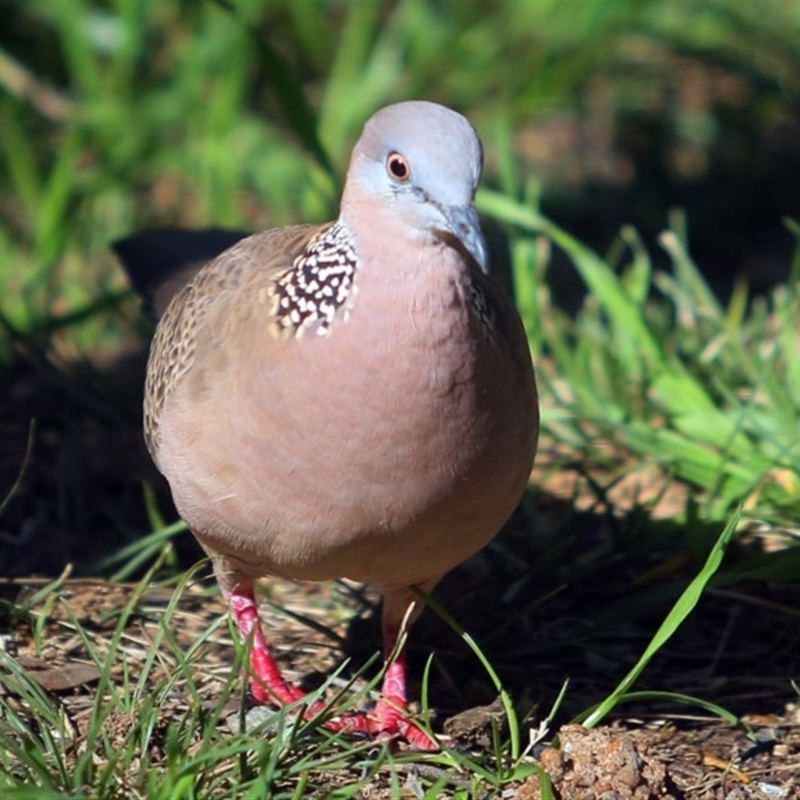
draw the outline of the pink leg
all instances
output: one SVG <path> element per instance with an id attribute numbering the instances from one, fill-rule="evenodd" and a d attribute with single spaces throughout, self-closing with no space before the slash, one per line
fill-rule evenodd
<path id="1" fill-rule="evenodd" d="M 267 646 L 258 614 L 257 605 L 252 587 L 237 586 L 231 593 L 229 599 L 229 606 L 241 639 L 245 641 L 252 635 L 250 658 L 249 683 L 254 702 L 258 705 L 273 704 L 278 706 L 287 705 L 301 700 L 305 697 L 305 693 L 285 681 Z M 348 714 L 339 719 L 327 721 L 325 727 L 335 732 L 344 731 L 351 733 L 371 733 L 371 725 L 366 716 Z M 326 710 L 325 703 L 319 702 L 307 707 L 304 717 L 309 719 Z"/>
<path id="2" fill-rule="evenodd" d="M 405 647 L 403 647 L 393 662 L 387 664 L 380 699 L 371 716 L 373 727 L 373 735 L 390 736 L 400 735 L 415 747 L 425 750 L 439 750 L 439 744 L 413 722 L 409 719 L 407 710 L 406 667 Z M 385 622 L 383 636 L 384 657 L 388 660 L 394 650 L 399 632 L 397 625 Z"/>
<path id="3" fill-rule="evenodd" d="M 229 606 L 241 639 L 245 642 L 252 632 L 250 684 L 252 695 L 257 705 L 262 705 L 274 700 L 280 705 L 293 703 L 304 698 L 304 693 L 284 680 L 277 665 L 268 650 L 258 614 L 257 604 L 252 588 L 237 588 L 230 595 Z"/>

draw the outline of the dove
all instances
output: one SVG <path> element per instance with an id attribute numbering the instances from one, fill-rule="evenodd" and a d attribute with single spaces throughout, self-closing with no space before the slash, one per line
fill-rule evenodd
<path id="1" fill-rule="evenodd" d="M 274 576 L 307 582 L 346 577 L 381 589 L 383 650 L 386 662 L 380 698 L 372 710 L 329 721 L 332 728 L 384 738 L 401 738 L 424 750 L 439 746 L 408 714 L 405 649 L 398 640 L 405 621 L 411 625 L 421 611 L 414 587 L 430 592 L 448 571 L 473 555 L 497 534 L 517 505 L 529 479 L 537 446 L 538 404 L 534 371 L 523 325 L 511 299 L 488 273 L 488 252 L 473 202 L 482 171 L 482 147 L 474 127 L 459 113 L 426 100 L 387 105 L 368 120 L 352 152 L 336 221 L 271 229 L 249 236 L 221 235 L 207 245 L 222 250 L 206 263 L 189 247 L 178 280 L 157 298 L 158 325 L 151 345 L 145 385 L 144 432 L 150 455 L 169 483 L 176 508 L 209 557 L 241 638 L 250 641 L 249 686 L 255 703 L 292 704 L 305 695 L 281 676 L 259 619 L 254 582 Z M 120 241 L 115 248 L 131 273 L 140 264 L 180 258 L 181 239 L 166 235 L 172 255 L 158 255 L 163 244 L 157 232 Z"/>

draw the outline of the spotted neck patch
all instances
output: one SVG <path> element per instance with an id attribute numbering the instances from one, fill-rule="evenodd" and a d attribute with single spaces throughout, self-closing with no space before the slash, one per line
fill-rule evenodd
<path id="1" fill-rule="evenodd" d="M 351 236 L 345 225 L 338 221 L 312 238 L 290 268 L 281 274 L 274 282 L 271 288 L 273 318 L 279 335 L 299 337 L 312 330 L 318 335 L 327 335 L 337 312 L 355 292 L 354 281 L 358 263 Z"/>

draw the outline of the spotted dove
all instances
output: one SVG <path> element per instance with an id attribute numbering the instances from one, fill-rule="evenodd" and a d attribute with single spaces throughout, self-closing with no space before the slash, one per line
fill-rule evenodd
<path id="1" fill-rule="evenodd" d="M 472 201 L 482 170 L 482 148 L 474 128 L 460 113 L 421 100 L 388 106 L 369 119 L 352 155 L 337 221 L 268 230 L 240 240 L 194 273 L 165 307 L 150 350 L 144 405 L 146 442 L 156 464 L 168 480 L 178 510 L 210 558 L 242 639 L 252 636 L 250 685 L 256 703 L 292 704 L 304 695 L 284 680 L 267 648 L 254 595 L 254 579 L 270 575 L 302 580 L 349 579 L 376 584 L 383 592 L 382 631 L 387 664 L 380 701 L 370 713 L 333 720 L 332 726 L 382 737 L 400 736 L 422 749 L 437 746 L 406 714 L 405 651 L 394 652 L 401 624 L 414 598 L 411 586 L 430 591 L 449 570 L 472 555 L 494 536 L 517 505 L 532 468 L 538 432 L 538 410 L 534 375 L 524 330 L 514 306 L 487 272 L 487 250 Z M 157 236 L 145 242 L 140 234 L 116 245 L 129 270 L 159 243 Z"/>

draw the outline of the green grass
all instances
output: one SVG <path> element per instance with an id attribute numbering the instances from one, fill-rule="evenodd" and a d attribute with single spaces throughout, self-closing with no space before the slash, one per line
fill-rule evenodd
<path id="1" fill-rule="evenodd" d="M 645 460 L 653 460 L 675 476 L 697 487 L 703 519 L 722 520 L 740 502 L 749 516 L 793 528 L 800 513 L 800 358 L 795 322 L 800 314 L 800 290 L 794 277 L 767 297 L 755 299 L 747 311 L 746 289 L 740 285 L 726 309 L 720 305 L 689 255 L 678 224 L 660 238 L 672 261 L 672 272 L 654 272 L 646 251 L 632 229 L 622 230 L 621 240 L 631 256 L 618 271 L 537 211 L 498 193 L 484 191 L 478 200 L 481 211 L 524 232 L 538 234 L 566 252 L 586 284 L 590 295 L 574 321 L 551 305 L 544 290 L 529 297 L 525 318 L 534 351 L 549 353 L 553 360 L 552 375 L 544 370 L 545 412 L 551 409 L 555 419 L 543 418 L 548 431 L 589 458 L 593 440 L 609 441 Z M 538 285 L 545 265 L 521 258 L 514 262 L 515 287 Z"/>
<path id="2" fill-rule="evenodd" d="M 137 305 L 108 249 L 109 240 L 156 225 L 259 227 L 332 217 L 349 148 L 365 118 L 381 103 L 420 95 L 460 107 L 479 127 L 487 151 L 487 178 L 477 203 L 484 217 L 500 226 L 509 244 L 512 284 L 539 371 L 544 435 L 567 453 L 566 460 L 613 472 L 621 464 L 654 465 L 666 479 L 689 484 L 693 498 L 673 521 L 698 566 L 711 554 L 621 685 L 587 715 L 593 724 L 634 693 L 633 682 L 698 603 L 700 588 L 747 579 L 797 582 L 797 551 L 770 553 L 721 569 L 721 546 L 698 534 L 701 527 L 727 539 L 758 522 L 788 544 L 795 544 L 800 506 L 800 245 L 785 285 L 755 298 L 740 284 L 725 305 L 716 298 L 692 259 L 688 222 L 676 211 L 659 241 L 669 267 L 655 266 L 652 245 L 627 226 L 604 255 L 598 255 L 540 211 L 544 188 L 529 169 L 519 138 L 533 115 L 579 108 L 598 75 L 615 82 L 614 113 L 645 107 L 665 61 L 632 70 L 637 43 L 716 66 L 758 88 L 751 112 L 766 121 L 798 78 L 793 58 L 800 20 L 796 4 L 773 4 L 768 16 L 755 3 L 647 1 L 573 4 L 565 15 L 561 3 L 307 2 L 159 2 L 30 0 L 5 5 L 9 34 L 0 47 L 0 380 L 15 378 L 21 357 L 70 384 L 80 407 L 98 402 L 68 368 L 113 353 L 144 334 Z M 177 645 L 170 627 L 186 581 L 179 582 L 151 653 L 120 676 L 111 669 L 126 661 L 121 645 L 151 578 L 174 575 L 178 562 L 170 543 L 181 524 L 165 525 L 150 494 L 142 502 L 151 533 L 119 520 L 127 545 L 92 565 L 117 581 L 149 569 L 119 616 L 102 652 L 92 631 L 73 619 L 76 636 L 100 675 L 88 730 L 79 737 L 60 703 L 5 654 L 0 679 L 11 694 L 0 696 L 0 788 L 4 797 L 302 797 L 336 779 L 335 797 L 353 795 L 374 780 L 395 792 L 412 774 L 426 796 L 495 796 L 536 769 L 524 753 L 530 720 L 520 718 L 498 672 L 471 636 L 453 623 L 503 699 L 509 732 L 478 756 L 449 752 L 420 759 L 433 769 L 418 776 L 407 762 L 421 760 L 334 737 L 318 726 L 278 712 L 255 730 L 226 731 L 220 723 L 229 700 L 241 692 L 236 665 L 211 695 L 197 686 L 192 665 L 215 628 L 209 628 L 188 651 Z M 557 249 L 573 264 L 588 292 L 577 314 L 569 316 L 552 302 L 547 281 Z M 60 588 L 53 584 L 28 600 L 8 603 L 8 614 L 27 620 L 39 650 Z M 708 147 L 717 120 L 676 119 L 674 128 L 696 147 Z M 123 748 L 106 731 L 112 717 L 131 726 Z M 177 711 L 171 703 L 178 686 L 188 701 Z M 726 711 L 698 697 L 697 706 L 724 715 Z M 786 220 L 787 229 L 800 241 L 798 221 Z M 656 536 L 645 522 L 641 536 Z"/>

